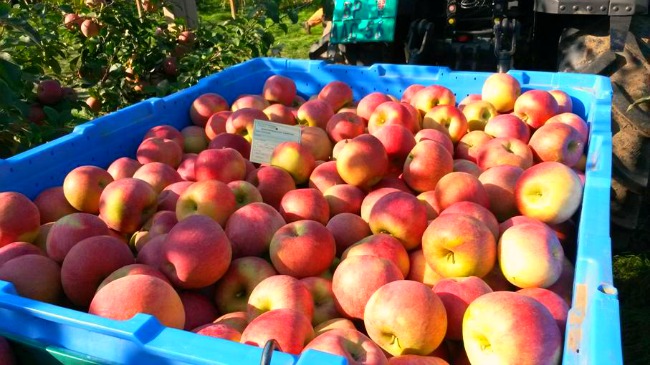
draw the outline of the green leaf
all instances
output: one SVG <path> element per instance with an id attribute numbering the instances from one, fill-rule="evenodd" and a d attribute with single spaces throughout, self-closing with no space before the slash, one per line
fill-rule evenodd
<path id="1" fill-rule="evenodd" d="M 22 72 L 19 66 L 16 64 L 3 58 L 0 58 L 0 80 L 5 80 L 8 86 L 11 86 L 12 89 L 17 90 L 21 89 L 23 86 L 21 81 L 22 77 Z"/>
<path id="2" fill-rule="evenodd" d="M 289 9 L 288 13 L 287 14 L 292 23 L 295 24 L 298 22 L 299 18 L 299 16 L 295 9 Z"/>
<path id="3" fill-rule="evenodd" d="M 44 106 L 43 108 L 44 112 L 45 113 L 48 120 L 53 121 L 57 121 L 59 117 L 59 113 L 53 108 L 48 106 Z"/>
<path id="4" fill-rule="evenodd" d="M 5 17 L 10 13 L 11 9 L 11 4 L 7 3 L 0 3 L 0 17 Z"/>
<path id="5" fill-rule="evenodd" d="M 284 23 L 279 23 L 278 25 L 282 31 L 286 34 L 288 33 L 288 25 Z"/>
<path id="6" fill-rule="evenodd" d="M 628 112 L 632 110 L 635 107 L 643 103 L 649 103 L 650 101 L 650 96 L 645 96 L 635 101 L 631 104 L 628 106 L 627 111 Z"/>
<path id="7" fill-rule="evenodd" d="M 30 40 L 37 45 L 42 47 L 41 37 L 35 29 L 28 23 L 24 19 L 4 18 L 0 18 L 0 25 L 4 25 L 13 28 L 22 32 Z"/>

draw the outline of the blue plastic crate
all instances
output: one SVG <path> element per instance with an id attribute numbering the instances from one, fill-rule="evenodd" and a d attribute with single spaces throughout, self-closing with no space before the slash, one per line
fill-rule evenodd
<path id="1" fill-rule="evenodd" d="M 472 93 L 480 93 L 482 84 L 489 74 L 480 72 L 458 72 L 442 67 L 379 64 L 369 67 L 331 65 L 323 62 L 272 58 L 258 58 L 232 67 L 202 80 L 196 85 L 168 97 L 151 99 L 79 126 L 69 135 L 0 162 L 0 191 L 19 191 L 32 198 L 45 188 L 61 184 L 67 172 L 76 166 L 91 164 L 105 167 L 120 156 L 134 156 L 138 145 L 147 130 L 155 125 L 170 124 L 179 128 L 189 125 L 189 107 L 196 97 L 207 92 L 220 93 L 231 103 L 241 94 L 260 92 L 266 79 L 275 73 L 295 79 L 299 94 L 306 97 L 315 93 L 332 80 L 343 80 L 351 86 L 356 100 L 373 91 L 379 91 L 398 96 L 411 84 L 439 84 L 451 88 L 459 100 Z M 611 103 L 612 91 L 609 79 L 601 76 L 564 73 L 509 71 L 519 81 L 524 89 L 561 89 L 571 96 L 575 112 L 591 124 L 583 204 L 579 221 L 578 247 L 575 271 L 573 300 L 568 320 L 562 364 L 622 364 L 619 307 L 616 290 L 613 286 L 611 244 L 609 232 L 609 199 L 611 183 Z M 89 363 L 122 363 L 256 365 L 260 363 L 261 349 L 228 341 L 211 338 L 161 326 L 155 318 L 141 314 L 128 321 L 116 321 L 16 296 L 11 283 L 0 282 L 0 333 L 23 343 L 38 343 L 50 353 L 62 353 Z M 277 352 L 273 357 L 272 364 L 321 365 L 345 364 L 344 359 L 308 350 L 299 357 Z"/>

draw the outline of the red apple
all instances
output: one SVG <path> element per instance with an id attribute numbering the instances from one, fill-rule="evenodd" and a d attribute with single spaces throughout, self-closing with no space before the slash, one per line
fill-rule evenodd
<path id="1" fill-rule="evenodd" d="M 500 235 L 499 227 L 499 223 L 493 213 L 485 207 L 474 202 L 466 201 L 460 201 L 449 206 L 440 213 L 440 216 L 447 214 L 462 214 L 474 217 L 475 218 L 484 223 L 493 234 L 495 240 L 498 240 Z"/>
<path id="2" fill-rule="evenodd" d="M 347 184 L 338 184 L 330 187 L 322 193 L 327 202 L 329 207 L 330 217 L 332 217 L 338 214 L 346 212 L 359 215 L 362 202 L 366 194 L 363 190 L 355 186 Z"/>
<path id="3" fill-rule="evenodd" d="M 224 227 L 228 219 L 237 208 L 237 203 L 234 194 L 227 184 L 218 180 L 205 180 L 192 183 L 179 197 L 176 206 L 176 212 L 179 222 L 193 215 L 206 215 Z"/>
<path id="4" fill-rule="evenodd" d="M 190 118 L 193 124 L 201 127 L 205 127 L 207 120 L 214 114 L 220 111 L 229 109 L 228 103 L 221 95 L 214 93 L 204 93 L 196 98 L 193 102 L 190 109 Z"/>
<path id="5" fill-rule="evenodd" d="M 337 267 L 334 272 L 332 280 L 332 286 L 338 311 L 347 318 L 364 319 L 364 311 L 369 300 L 373 293 L 382 286 L 390 282 L 403 279 L 403 276 L 398 267 L 389 260 L 376 256 L 363 255 L 349 257 L 342 261 Z"/>
<path id="6" fill-rule="evenodd" d="M 560 112 L 560 113 L 552 117 L 547 120 L 546 124 L 557 123 L 561 123 L 569 125 L 575 129 L 579 133 L 581 143 L 586 146 L 589 136 L 589 126 L 586 121 L 576 114 L 568 112 Z"/>
<path id="7" fill-rule="evenodd" d="M 556 224 L 567 220 L 576 212 L 582 201 L 582 193 L 583 187 L 579 177 L 570 167 L 558 162 L 541 162 L 524 171 L 519 178 L 515 187 L 515 194 L 518 210 L 524 215 L 541 220 L 546 223 Z"/>
<path id="8" fill-rule="evenodd" d="M 569 95 L 564 91 L 557 89 L 549 90 L 549 92 L 555 99 L 558 105 L 558 113 L 571 113 L 573 110 L 573 103 L 570 95 Z"/>
<path id="9" fill-rule="evenodd" d="M 425 86 L 420 84 L 410 84 L 404 91 L 401 97 L 400 101 L 410 103 L 411 100 L 413 96 L 414 95 L 419 91 L 424 88 L 425 88 Z"/>
<path id="10" fill-rule="evenodd" d="M 254 202 L 262 202 L 263 200 L 261 194 L 257 188 L 251 183 L 244 180 L 234 180 L 227 184 L 235 196 L 236 201 L 237 205 L 237 210 L 244 206 Z"/>
<path id="11" fill-rule="evenodd" d="M 566 324 L 568 317 L 569 306 L 562 297 L 550 290 L 542 288 L 527 288 L 523 289 L 519 289 L 517 292 L 521 294 L 535 299 L 547 308 L 555 320 L 560 331 L 563 337 L 566 329 Z"/>
<path id="12" fill-rule="evenodd" d="M 462 340 L 462 322 L 467 308 L 471 302 L 482 295 L 492 292 L 492 289 L 480 278 L 476 276 L 469 276 L 467 277 L 445 278 L 436 283 L 432 291 L 437 294 L 443 303 L 447 314 L 447 332 L 445 338 L 451 340 Z"/>
<path id="13" fill-rule="evenodd" d="M 227 271 L 215 285 L 214 300 L 220 313 L 245 312 L 247 309 L 249 297 L 254 288 L 263 280 L 278 273 L 269 262 L 259 257 L 248 256 L 233 259 Z"/>
<path id="14" fill-rule="evenodd" d="M 340 213 L 331 217 L 326 226 L 326 227 L 332 234 L 335 240 L 337 251 L 337 257 L 341 256 L 345 250 L 353 244 L 362 239 L 371 235 L 372 233 L 367 222 L 362 219 L 359 215 L 351 213 Z"/>
<path id="15" fill-rule="evenodd" d="M 298 278 L 320 275 L 329 268 L 336 254 L 336 244 L 333 236 L 324 224 L 311 220 L 299 220 L 288 223 L 276 231 L 270 243 L 269 254 L 274 267 L 280 274 L 289 275 Z"/>
<path id="16" fill-rule="evenodd" d="M 294 190 L 296 186 L 294 179 L 287 171 L 282 168 L 273 166 L 262 166 L 248 173 L 246 181 L 251 182 L 259 191 L 262 196 L 264 202 L 276 209 L 279 209 L 282 197 L 289 191 Z"/>
<path id="17" fill-rule="evenodd" d="M 556 235 L 550 228 L 535 224 L 519 224 L 506 229 L 500 237 L 498 245 L 498 260 L 502 271 L 507 280 L 514 285 L 520 288 L 540 287 L 545 288 L 556 282 L 561 274 L 564 257 L 563 249 Z"/>
<path id="18" fill-rule="evenodd" d="M 180 329 L 184 328 L 185 315 L 182 302 L 178 294 L 170 284 L 154 276 L 148 275 L 129 275 L 110 282 L 95 294 L 87 312 L 98 316 L 118 320 L 127 320 L 139 313 L 149 314 L 156 318 L 163 326 Z"/>
<path id="19" fill-rule="evenodd" d="M 337 170 L 342 179 L 347 183 L 364 189 L 368 189 L 381 180 L 388 170 L 388 157 L 385 148 L 379 139 L 369 134 L 363 134 L 352 139 L 349 143 L 345 144 L 336 160 L 336 164 Z"/>
<path id="20" fill-rule="evenodd" d="M 498 138 L 494 138 L 486 142 L 477 150 L 476 159 L 477 164 L 482 170 L 486 170 L 492 167 L 504 165 L 511 165 L 519 167 L 525 170 L 533 164 L 533 153 L 532 146 L 527 145 L 526 143 L 518 139 L 510 137 L 502 137 Z"/>
<path id="21" fill-rule="evenodd" d="M 113 177 L 104 169 L 93 165 L 85 165 L 74 168 L 66 174 L 63 183 L 63 191 L 67 201 L 76 210 L 88 213 L 95 214 L 99 213 L 100 196 L 107 185 L 113 181 Z"/>
<path id="22" fill-rule="evenodd" d="M 260 95 L 254 94 L 245 94 L 240 96 L 231 104 L 231 110 L 234 112 L 238 110 L 245 109 L 255 109 L 261 111 L 271 104 Z"/>
<path id="23" fill-rule="evenodd" d="M 581 137 L 576 129 L 567 124 L 561 123 L 545 124 L 537 129 L 530 138 L 529 145 L 534 155 L 536 161 L 554 161 L 562 163 L 570 167 L 575 165 L 580 159 L 584 151 L 584 145 Z"/>
<path id="24" fill-rule="evenodd" d="M 109 229 L 106 223 L 94 214 L 79 212 L 77 213 L 72 213 L 61 218 L 54 223 L 50 229 L 47 237 L 46 244 L 47 255 L 54 260 L 59 263 L 63 262 L 64 258 L 73 246 L 83 239 L 94 236 L 109 234 Z"/>
<path id="25" fill-rule="evenodd" d="M 339 112 L 332 116 L 327 123 L 326 130 L 329 137 L 333 142 L 337 142 L 343 139 L 350 139 L 355 137 L 364 133 L 365 129 L 365 123 L 363 119 L 355 113 L 347 112 Z"/>
<path id="26" fill-rule="evenodd" d="M 325 130 L 329 121 L 335 113 L 330 104 L 329 104 L 323 100 L 315 99 L 306 102 L 299 107 L 297 111 L 297 124 L 307 126 L 315 126 Z"/>
<path id="27" fill-rule="evenodd" d="M 468 94 L 457 104 L 458 109 L 462 111 L 465 105 L 466 105 L 472 102 L 482 100 L 482 96 L 481 94 L 471 93 L 473 94 Z"/>
<path id="28" fill-rule="evenodd" d="M 440 209 L 437 204 L 438 204 L 435 198 L 435 190 L 430 190 L 421 193 L 416 196 L 425 207 L 427 212 L 427 220 L 430 221 L 436 218 L 440 214 Z"/>
<path id="29" fill-rule="evenodd" d="M 389 234 L 380 233 L 370 235 L 356 242 L 349 247 L 342 253 L 341 257 L 342 261 L 349 257 L 355 256 L 368 255 L 381 257 L 389 260 L 395 264 L 400 270 L 404 277 L 408 275 L 410 267 L 410 263 L 409 256 L 407 251 L 399 240 Z"/>
<path id="30" fill-rule="evenodd" d="M 449 134 L 446 130 L 428 128 L 424 128 L 419 131 L 415 136 L 416 143 L 425 140 L 431 140 L 439 143 L 443 145 L 448 152 L 453 156 L 454 154 L 454 145 Z"/>
<path id="31" fill-rule="evenodd" d="M 420 129 L 419 121 L 404 104 L 396 101 L 388 101 L 377 106 L 371 115 L 367 125 L 369 133 L 373 134 L 386 125 L 397 124 L 405 127 L 414 134 L 418 132 Z"/>
<path id="32" fill-rule="evenodd" d="M 111 182 L 106 187 L 100 196 L 99 217 L 112 229 L 121 233 L 128 234 L 136 231 L 156 212 L 158 203 L 156 191 L 147 183 L 141 180 L 134 178 L 125 178 Z"/>
<path id="33" fill-rule="evenodd" d="M 64 292 L 69 300 L 75 305 L 83 308 L 89 306 L 96 291 L 103 280 L 116 270 L 124 266 L 135 263 L 135 259 L 129 247 L 115 237 L 104 235 L 85 238 L 74 245 L 69 251 L 61 265 L 61 281 Z"/>
<path id="34" fill-rule="evenodd" d="M 466 117 L 458 108 L 453 105 L 439 105 L 434 107 L 425 114 L 422 121 L 422 129 L 439 129 L 441 125 L 447 131 L 452 142 L 456 143 L 468 132 L 468 122 Z"/>
<path id="35" fill-rule="evenodd" d="M 519 81 L 511 75 L 506 73 L 495 73 L 491 75 L 483 82 L 481 94 L 482 99 L 492 104 L 499 113 L 505 113 L 513 111 L 516 99 L 521 95 L 521 87 Z"/>
<path id="36" fill-rule="evenodd" d="M 181 162 L 176 170 L 180 177 L 185 181 L 196 181 L 195 170 L 195 165 L 198 154 L 194 153 L 184 153 Z"/>
<path id="37" fill-rule="evenodd" d="M 254 121 L 257 120 L 268 121 L 269 119 L 265 113 L 262 110 L 248 107 L 238 109 L 229 116 L 226 122 L 226 132 L 241 135 L 248 141 L 252 141 L 254 125 Z"/>
<path id="38" fill-rule="evenodd" d="M 106 170 L 113 178 L 115 180 L 126 177 L 132 177 L 136 170 L 142 166 L 142 164 L 136 160 L 132 158 L 128 157 L 120 157 L 111 163 Z"/>
<path id="39" fill-rule="evenodd" d="M 177 170 L 167 164 L 160 162 L 149 162 L 144 164 L 133 174 L 133 178 L 142 180 L 148 183 L 154 190 L 158 194 L 166 187 L 174 183 L 183 181 L 183 179 L 177 171 Z"/>
<path id="40" fill-rule="evenodd" d="M 428 140 L 422 140 L 413 148 L 404 162 L 403 173 L 402 177 L 409 187 L 417 192 L 422 192 L 434 189 L 440 179 L 447 174 L 453 172 L 453 158 L 441 143 Z"/>
<path id="41" fill-rule="evenodd" d="M 263 109 L 264 114 L 267 116 L 269 121 L 270 121 L 287 125 L 297 125 L 295 114 L 294 116 L 293 108 L 289 106 L 282 104 L 278 103 L 276 104 L 272 104 Z"/>
<path id="42" fill-rule="evenodd" d="M 165 139 L 169 139 L 174 141 L 182 148 L 184 145 L 184 138 L 182 134 L 178 129 L 171 125 L 162 124 L 164 125 L 158 125 L 151 128 L 144 134 L 143 140 L 152 137 L 157 137 Z"/>
<path id="43" fill-rule="evenodd" d="M 482 295 L 471 303 L 467 309 L 463 322 L 463 344 L 470 362 L 474 364 L 485 363 L 502 363 L 555 364 L 559 363 L 562 352 L 562 337 L 552 316 L 544 306 L 535 300 L 518 293 L 500 291 Z"/>
<path id="44" fill-rule="evenodd" d="M 59 304 L 63 294 L 60 275 L 60 268 L 59 264 L 49 257 L 39 254 L 28 254 L 21 255 L 9 260 L 0 267 L 0 280 L 12 283 L 18 295 L 22 297 L 53 304 Z"/>
<path id="45" fill-rule="evenodd" d="M 218 149 L 206 149 L 198 154 L 195 164 L 195 176 L 197 181 L 212 180 L 218 180 L 227 183 L 237 180 L 243 180 L 246 175 L 246 167 L 245 158 L 236 150 L 232 148 L 222 148 Z"/>
<path id="46" fill-rule="evenodd" d="M 312 126 L 301 126 L 301 144 L 311 151 L 316 161 L 328 161 L 332 153 L 333 145 L 326 131 L 320 127 Z"/>
<path id="47" fill-rule="evenodd" d="M 415 93 L 410 100 L 410 104 L 416 108 L 420 113 L 423 116 L 433 108 L 438 105 L 455 105 L 456 100 L 454 94 L 449 88 L 439 85 L 431 85 L 423 88 Z"/>
<path id="48" fill-rule="evenodd" d="M 280 75 L 273 75 L 266 79 L 263 88 L 262 95 L 269 103 L 278 103 L 287 106 L 291 106 L 297 94 L 296 85 L 292 79 L 288 77 Z"/>
<path id="49" fill-rule="evenodd" d="M 467 121 L 468 131 L 483 130 L 490 119 L 497 115 L 497 110 L 492 104 L 487 101 L 482 99 L 483 100 L 474 101 L 467 104 L 463 107 L 462 112 L 466 118 Z"/>
<path id="50" fill-rule="evenodd" d="M 508 165 L 496 166 L 486 170 L 479 175 L 479 179 L 486 191 L 489 201 L 490 210 L 495 216 L 500 223 L 507 219 L 519 214 L 514 193 L 517 181 L 524 170 L 520 167 Z"/>
<path id="51" fill-rule="evenodd" d="M 182 182 L 173 183 L 164 188 L 160 193 L 157 198 L 158 204 L 157 209 L 158 211 L 165 210 L 176 212 L 176 205 L 179 197 L 191 184 L 192 186 L 193 181 L 180 181 Z"/>
<path id="52" fill-rule="evenodd" d="M 547 120 L 557 114 L 558 114 L 559 110 L 558 104 L 554 97 L 549 92 L 544 90 L 533 89 L 523 92 L 517 99 L 514 106 L 514 114 L 518 116 L 532 128 L 536 129 L 544 125 Z"/>
<path id="53" fill-rule="evenodd" d="M 170 280 L 175 287 L 186 289 L 197 289 L 212 285 L 224 275 L 231 263 L 232 251 L 229 239 L 219 224 L 209 217 L 202 215 L 192 215 L 180 221 L 168 233 L 161 247 L 162 262 L 159 268 Z"/>
<path id="54" fill-rule="evenodd" d="M 453 204 L 462 201 L 469 201 L 477 203 L 489 209 L 489 199 L 485 189 L 477 177 L 468 173 L 462 172 L 451 172 L 441 178 L 435 188 L 435 195 L 438 206 L 442 211 Z"/>
<path id="55" fill-rule="evenodd" d="M 388 124 L 377 130 L 372 134 L 381 141 L 386 151 L 389 161 L 389 165 L 390 169 L 389 174 L 400 175 L 403 169 L 405 160 L 411 151 L 416 145 L 416 141 L 411 131 L 404 126 L 399 124 Z"/>
<path id="56" fill-rule="evenodd" d="M 370 213 L 368 224 L 374 234 L 383 233 L 387 233 L 400 240 L 406 250 L 410 250 L 420 245 L 423 232 L 427 227 L 427 221 L 426 208 L 414 195 L 400 191 L 390 193 L 385 195 L 376 201 Z"/>
<path id="57" fill-rule="evenodd" d="M 357 107 L 357 115 L 360 117 L 367 123 L 371 116 L 374 110 L 381 104 L 388 101 L 392 101 L 391 97 L 384 93 L 375 91 L 367 94 L 359 100 Z"/>
<path id="58" fill-rule="evenodd" d="M 331 280 L 323 277 L 315 276 L 302 278 L 301 280 L 310 292 L 314 301 L 314 312 L 311 325 L 316 326 L 322 323 L 338 318 L 340 315 L 335 306 Z"/>
<path id="59" fill-rule="evenodd" d="M 314 350 L 328 353 L 343 357 L 347 360 L 346 363 L 350 365 L 387 365 L 388 363 L 386 356 L 378 345 L 364 334 L 355 329 L 336 328 L 323 333 L 316 337 L 306 345 L 304 350 Z"/>
<path id="60" fill-rule="evenodd" d="M 477 165 L 478 164 L 469 160 L 461 159 L 454 159 L 453 164 L 453 172 L 465 172 L 475 176 L 479 177 L 483 170 L 482 168 Z"/>
<path id="61" fill-rule="evenodd" d="M 50 222 L 54 222 L 63 216 L 79 211 L 70 205 L 65 196 L 62 186 L 55 186 L 46 189 L 40 192 L 33 201 L 39 212 L 41 225 Z"/>
<path id="62" fill-rule="evenodd" d="M 169 165 L 174 168 L 177 168 L 181 161 L 183 154 L 183 148 L 176 141 L 169 139 L 158 137 L 149 137 L 141 142 L 137 149 L 136 153 L 138 162 L 145 164 L 151 162 L 161 162 Z"/>
<path id="63" fill-rule="evenodd" d="M 273 150 L 270 162 L 271 166 L 279 167 L 287 171 L 292 177 L 297 185 L 302 184 L 308 181 L 310 175 L 315 167 L 315 159 L 313 153 L 307 147 L 297 142 L 289 141 L 285 141 L 278 144 Z"/>
<path id="64" fill-rule="evenodd" d="M 431 267 L 444 277 L 474 276 L 483 277 L 495 266 L 497 254 L 497 245 L 493 234 L 484 223 L 473 217 L 460 214 L 444 214 L 433 220 L 426 229 L 422 237 L 422 246 L 426 261 Z"/>
<path id="65" fill-rule="evenodd" d="M 402 191 L 396 188 L 386 187 L 388 188 L 381 188 L 374 190 L 370 191 L 366 196 L 362 202 L 361 210 L 360 215 L 363 220 L 367 222 L 369 221 L 370 215 L 373 208 L 377 201 L 383 196 L 396 191 Z"/>
<path id="66" fill-rule="evenodd" d="M 481 147 L 483 145 L 493 138 L 493 137 L 483 131 L 475 130 L 469 132 L 463 136 L 456 146 L 455 151 L 454 157 L 457 159 L 466 159 L 475 163 L 478 151 Z"/>
<path id="67" fill-rule="evenodd" d="M 422 249 L 412 250 L 409 254 L 410 266 L 409 274 L 406 279 L 420 282 L 430 287 L 432 287 L 438 282 L 443 279 L 443 276 L 434 270 L 427 262 Z"/>
<path id="68" fill-rule="evenodd" d="M 335 112 L 353 102 L 353 92 L 351 88 L 347 83 L 338 80 L 334 80 L 325 85 L 318 94 L 317 98 L 327 103 Z"/>
<path id="69" fill-rule="evenodd" d="M 41 103 L 45 105 L 53 105 L 58 103 L 63 97 L 61 83 L 57 80 L 44 80 L 39 82 L 36 91 L 37 95 L 37 100 Z"/>
<path id="70" fill-rule="evenodd" d="M 340 176 L 336 168 L 336 161 L 327 161 L 316 165 L 309 178 L 309 182 L 308 186 L 311 188 L 315 188 L 323 192 L 334 185 L 345 184 L 345 182 Z"/>
<path id="71" fill-rule="evenodd" d="M 300 354 L 306 344 L 310 342 L 314 335 L 313 329 L 309 318 L 302 313 L 288 308 L 270 310 L 251 320 L 241 336 L 241 343 L 259 347 L 264 347 L 268 341 L 272 339 L 277 341 L 280 351 L 287 353 L 296 355 Z M 291 331 L 287 331 L 286 328 L 291 328 Z"/>
<path id="72" fill-rule="evenodd" d="M 266 312 L 281 309 L 291 309 L 305 316 L 310 324 L 313 317 L 314 305 L 313 299 L 306 285 L 298 279 L 288 275 L 274 275 L 264 279 L 256 285 L 249 296 L 247 313 L 249 321 L 252 321 L 259 316 Z"/>
<path id="73" fill-rule="evenodd" d="M 236 210 L 228 219 L 225 227 L 225 231 L 231 243 L 234 258 L 249 256 L 260 256 L 267 252 L 273 236 L 277 230 L 286 224 L 284 219 L 280 213 L 268 204 L 261 202 L 254 202 Z"/>
<path id="74" fill-rule="evenodd" d="M 188 153 L 198 153 L 207 148 L 209 141 L 205 132 L 205 128 L 198 126 L 194 125 L 190 125 L 181 129 L 181 134 L 182 133 L 184 137 L 184 141 L 183 152 Z"/>
<path id="75" fill-rule="evenodd" d="M 426 355 L 435 350 L 443 341 L 447 328 L 447 317 L 444 304 L 437 294 L 424 284 L 416 281 L 406 280 L 398 280 L 383 285 L 374 292 L 366 304 L 364 314 L 364 324 L 370 338 L 387 352 L 394 356 L 409 354 Z"/>
<path id="76" fill-rule="evenodd" d="M 46 255 L 44 251 L 38 246 L 34 244 L 27 242 L 23 242 L 17 241 L 8 244 L 0 248 L 0 266 L 1 266 L 8 261 L 16 257 L 24 255 L 31 254 Z"/>
<path id="77" fill-rule="evenodd" d="M 230 110 L 224 110 L 214 114 L 208 118 L 206 122 L 205 129 L 205 134 L 207 138 L 211 141 L 218 135 L 226 132 L 226 122 L 228 118 L 232 113 Z"/>
<path id="78" fill-rule="evenodd" d="M 251 143 L 244 137 L 242 135 L 230 133 L 222 133 L 213 138 L 208 145 L 207 149 L 213 149 L 230 148 L 234 149 L 240 153 L 242 157 L 246 159 L 250 158 Z"/>
<path id="79" fill-rule="evenodd" d="M 484 130 L 487 134 L 493 137 L 498 138 L 504 137 L 509 138 L 515 138 L 520 140 L 525 143 L 528 143 L 530 136 L 530 127 L 522 120 L 514 114 L 500 114 L 490 119 L 486 124 Z"/>

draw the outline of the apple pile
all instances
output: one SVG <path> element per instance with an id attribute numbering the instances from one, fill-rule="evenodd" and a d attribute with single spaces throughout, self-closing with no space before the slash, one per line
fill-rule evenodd
<path id="1" fill-rule="evenodd" d="M 458 103 L 452 90 L 440 85 L 412 85 L 399 97 L 374 91 L 355 102 L 351 87 L 343 81 L 330 81 L 317 95 L 301 98 L 292 79 L 277 74 L 268 78 L 259 94 L 242 95 L 231 103 L 217 93 L 203 93 L 192 102 L 185 129 L 162 124 L 147 131 L 134 156 L 121 157 L 105 168 L 85 164 L 68 172 L 61 186 L 47 188 L 32 201 L 18 192 L 0 192 L 0 279 L 13 282 L 19 295 L 123 321 L 140 312 L 154 315 L 163 325 L 260 347 L 274 338 L 282 351 L 296 355 L 309 348 L 345 356 L 350 364 L 555 364 L 560 361 L 573 281 L 572 256 L 575 252 L 575 219 L 581 206 L 588 124 L 572 111 L 571 98 L 561 90 L 522 90 L 518 81 L 508 74 L 492 74 L 485 80 L 480 94 L 469 95 Z M 301 142 L 281 142 L 273 150 L 268 164 L 249 161 L 255 119 L 300 126 Z"/>

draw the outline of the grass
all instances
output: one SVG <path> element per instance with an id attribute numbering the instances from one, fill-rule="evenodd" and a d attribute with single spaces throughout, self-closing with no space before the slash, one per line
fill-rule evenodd
<path id="1" fill-rule="evenodd" d="M 322 31 L 322 26 L 317 26 L 312 29 L 311 34 L 307 33 L 303 27 L 303 23 L 317 10 L 318 6 L 310 2 L 305 2 L 305 4 L 300 6 L 298 10 L 298 22 L 294 24 L 286 17 L 281 20 L 288 26 L 286 34 L 278 25 L 272 26 L 271 31 L 276 40 L 276 44 L 280 49 L 279 57 L 295 59 L 307 59 L 309 47 L 320 38 Z M 230 9 L 228 1 L 222 1 L 213 0 L 211 1 L 197 1 L 199 16 L 201 22 L 222 22 L 231 19 Z M 245 15 L 241 11 L 240 15 Z"/>

